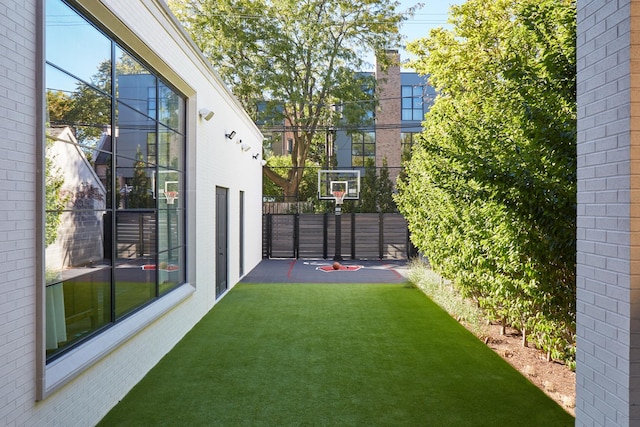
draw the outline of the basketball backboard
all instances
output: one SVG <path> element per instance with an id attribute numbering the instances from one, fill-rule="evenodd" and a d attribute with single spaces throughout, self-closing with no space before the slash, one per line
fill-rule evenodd
<path id="1" fill-rule="evenodd" d="M 320 170 L 318 173 L 318 198 L 321 200 L 335 200 L 334 192 L 339 191 L 344 193 L 344 200 L 356 200 L 360 198 L 360 170 Z"/>

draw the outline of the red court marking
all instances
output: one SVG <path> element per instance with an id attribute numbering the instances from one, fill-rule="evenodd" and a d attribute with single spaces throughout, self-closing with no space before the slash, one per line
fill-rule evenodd
<path id="1" fill-rule="evenodd" d="M 380 261 L 383 266 L 388 270 L 393 272 L 398 278 L 403 278 L 403 277 L 399 272 L 395 270 L 394 266 L 387 264 L 383 263 L 385 262 Z"/>
<path id="2" fill-rule="evenodd" d="M 290 280 L 291 277 L 291 273 L 293 269 L 296 262 L 295 258 L 290 264 L 290 267 L 288 271 L 287 276 Z"/>
<path id="3" fill-rule="evenodd" d="M 317 267 L 317 271 L 318 270 L 326 272 L 343 271 L 357 271 L 362 268 L 364 267 L 360 265 L 341 265 L 339 269 L 334 269 L 332 265 L 327 265 L 325 266 Z"/>
<path id="4" fill-rule="evenodd" d="M 166 271 L 176 271 L 180 268 L 176 265 L 171 264 L 164 267 L 166 268 L 162 268 L 159 270 Z M 156 270 L 156 265 L 154 264 L 146 264 L 141 266 L 142 271 L 143 270 Z"/>

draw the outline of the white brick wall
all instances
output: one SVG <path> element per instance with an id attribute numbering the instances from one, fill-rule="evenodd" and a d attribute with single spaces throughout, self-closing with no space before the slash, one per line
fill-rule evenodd
<path id="1" fill-rule="evenodd" d="M 635 176 L 640 168 L 637 133 L 638 112 L 631 107 L 637 96 L 633 93 L 634 81 L 630 59 L 633 51 L 640 51 L 632 44 L 631 29 L 632 16 L 630 0 L 578 0 L 578 196 L 577 313 L 578 321 L 576 426 L 626 426 L 640 424 L 640 415 L 637 410 L 638 368 L 634 363 L 638 356 L 638 322 L 632 322 L 631 314 L 640 308 L 636 293 L 638 249 L 630 232 L 638 230 L 638 207 L 632 195 L 640 182 Z"/>
<path id="2" fill-rule="evenodd" d="M 215 185 L 229 187 L 229 284 L 238 282 L 238 193 L 245 190 L 246 214 L 245 273 L 261 259 L 261 164 L 250 156 L 261 148 L 262 135 L 202 60 L 181 37 L 181 33 L 173 28 L 164 8 L 156 0 L 116 1 L 80 0 L 102 24 L 110 28 L 154 68 L 188 97 L 189 201 L 189 278 L 196 291 L 174 292 L 109 331 L 116 333 L 128 330 L 133 336 L 108 353 L 103 350 L 113 343 L 106 343 L 97 360 L 89 363 L 87 368 L 37 402 L 38 326 L 36 318 L 38 293 L 36 254 L 41 250 L 37 241 L 36 186 L 37 154 L 40 148 L 36 131 L 43 119 L 37 115 L 36 54 L 36 6 L 45 1 L 3 0 L 0 4 L 0 426 L 87 426 L 94 425 L 215 304 L 215 270 L 212 261 L 215 252 Z M 223 136 L 231 128 L 254 149 L 244 153 L 238 145 L 229 143 Z M 204 105 L 217 113 L 211 121 L 205 122 L 197 118 L 197 110 Z M 81 349 L 68 355 L 73 360 L 87 358 Z M 107 336 L 108 332 L 91 341 L 100 350 L 99 338 Z M 162 313 L 158 307 L 165 305 L 174 309 Z M 44 374 L 49 379 L 53 378 L 51 365 Z M 134 329 L 141 324 L 149 324 L 143 330 Z"/>
<path id="3" fill-rule="evenodd" d="M 0 98 L 0 185 L 0 356 L 0 419 L 8 425 L 18 425 L 27 408 L 33 406 L 35 382 L 32 374 L 35 363 L 34 343 L 35 323 L 35 287 L 35 271 L 33 267 L 35 252 L 35 169 L 36 155 L 34 117 L 36 113 L 35 95 L 35 5 L 23 2 L 3 2 L 0 6 Z"/>

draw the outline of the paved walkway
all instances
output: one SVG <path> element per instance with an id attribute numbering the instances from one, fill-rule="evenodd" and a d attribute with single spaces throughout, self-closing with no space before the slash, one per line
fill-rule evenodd
<path id="1" fill-rule="evenodd" d="M 408 266 L 406 260 L 345 260 L 340 262 L 342 267 L 339 271 L 332 268 L 334 261 L 329 259 L 264 259 L 240 281 L 244 283 L 403 283 L 407 281 Z"/>

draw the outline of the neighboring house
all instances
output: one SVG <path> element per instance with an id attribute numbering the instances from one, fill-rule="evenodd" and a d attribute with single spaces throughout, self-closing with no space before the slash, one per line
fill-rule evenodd
<path id="1" fill-rule="evenodd" d="M 402 72 L 400 66 L 400 58 L 397 51 L 391 50 L 386 53 L 392 57 L 392 65 L 384 70 L 377 64 L 375 74 L 378 105 L 373 115 L 374 121 L 373 125 L 349 131 L 339 129 L 336 133 L 334 150 L 338 169 L 363 168 L 368 159 L 372 159 L 378 168 L 383 167 L 383 160 L 386 159 L 392 181 L 394 182 L 402 167 L 403 154 L 409 151 L 416 135 L 422 132 L 421 123 L 435 100 L 436 93 L 434 88 L 428 84 L 428 78 L 413 72 Z"/>
<path id="2" fill-rule="evenodd" d="M 367 119 L 371 122 L 358 125 L 338 126 L 334 129 L 327 130 L 328 135 L 326 139 L 328 146 L 324 150 L 335 157 L 336 169 L 363 169 L 368 159 L 373 160 L 377 168 L 382 167 L 385 158 L 393 181 L 401 170 L 403 155 L 408 155 L 416 135 L 422 132 L 421 122 L 435 101 L 436 91 L 428 82 L 428 77 L 422 76 L 414 72 L 401 72 L 400 59 L 397 50 L 389 50 L 386 54 L 391 56 L 393 65 L 384 70 L 378 65 L 375 72 L 361 72 L 361 76 L 374 76 L 376 80 L 376 89 L 379 102 L 376 110 L 371 112 Z M 281 129 L 264 129 L 265 133 L 269 132 L 269 147 L 274 155 L 290 155 L 293 144 L 293 136 L 285 123 Z"/>
<path id="3" fill-rule="evenodd" d="M 0 23 L 4 42 L 0 47 L 1 133 L 4 137 L 0 149 L 0 350 L 0 419 L 2 425 L 94 425 L 248 272 L 261 260 L 261 162 L 262 134 L 193 43 L 162 0 L 38 0 L 34 2 L 7 0 L 0 9 Z M 225 137 L 233 131 L 242 145 Z"/>
<path id="4" fill-rule="evenodd" d="M 46 247 L 45 259 L 51 272 L 62 272 L 74 267 L 91 265 L 104 259 L 103 233 L 103 213 L 106 207 L 106 189 L 77 142 L 70 128 L 66 126 L 62 128 L 49 128 L 47 135 L 48 140 L 47 155 L 53 163 L 51 173 L 61 178 L 60 197 L 65 209 L 60 216 L 61 225 L 57 228 L 55 241 Z"/>

